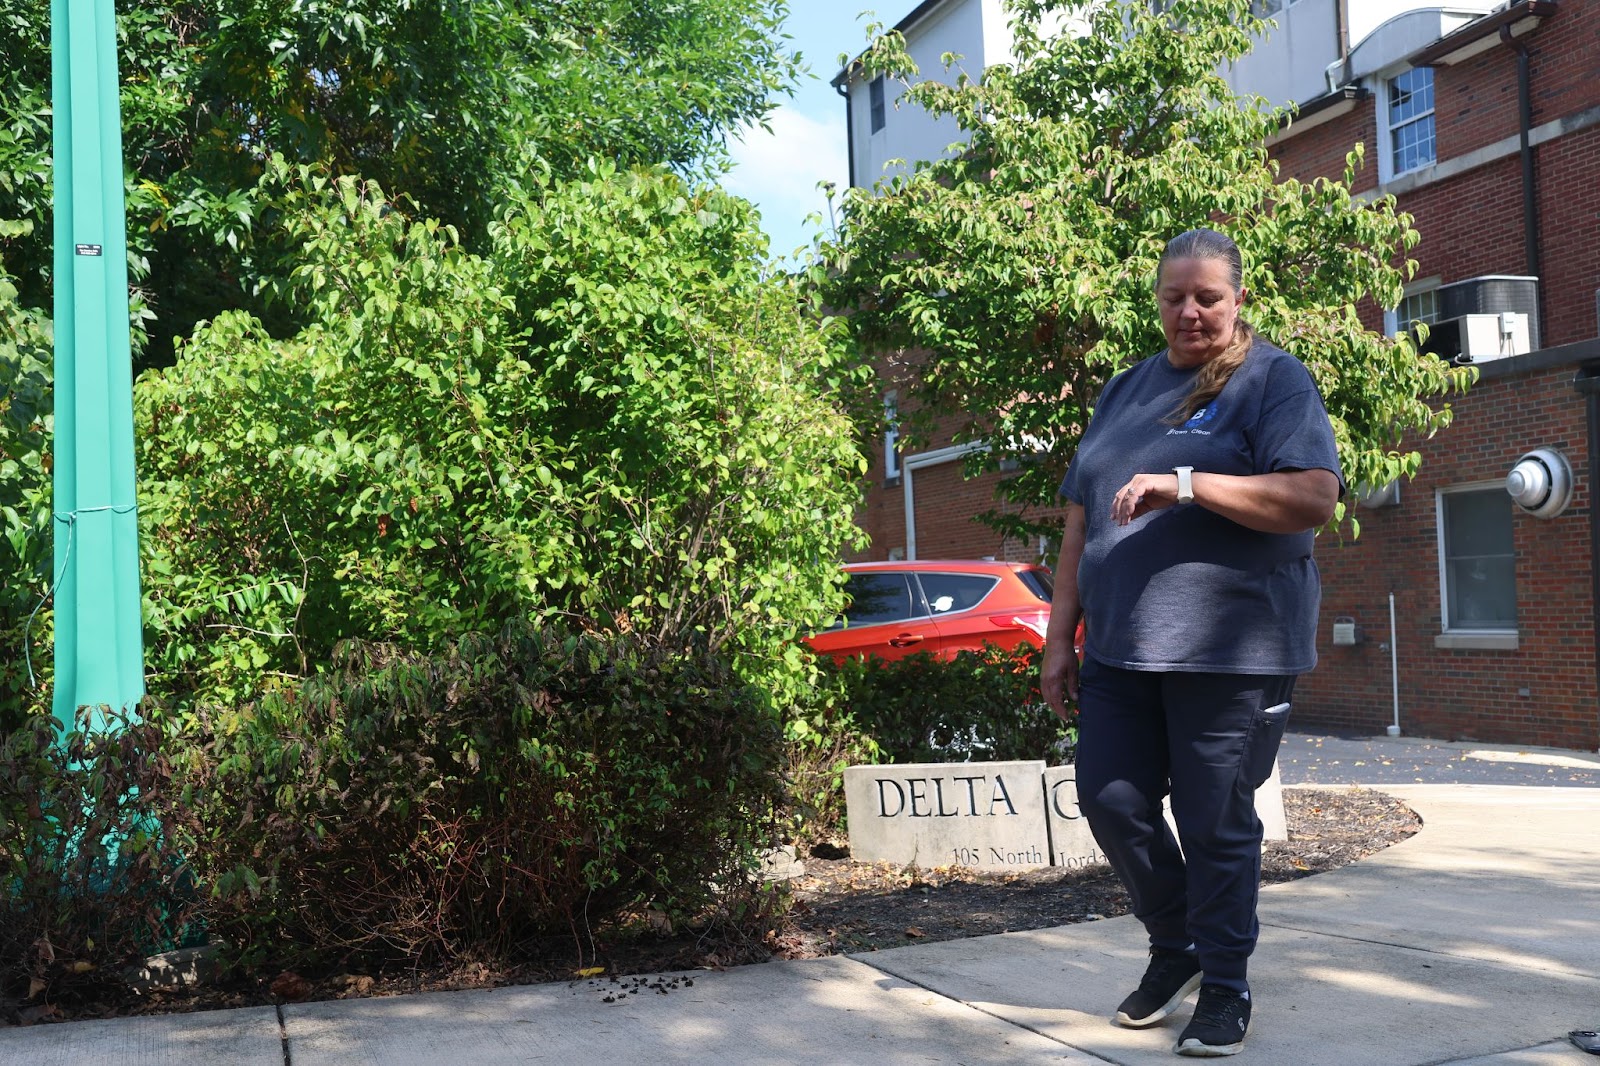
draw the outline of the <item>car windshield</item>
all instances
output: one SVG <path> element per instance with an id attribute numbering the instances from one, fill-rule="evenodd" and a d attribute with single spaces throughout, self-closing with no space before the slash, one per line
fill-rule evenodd
<path id="1" fill-rule="evenodd" d="M 1040 569 L 1018 571 L 1018 576 L 1022 583 L 1040 599 L 1046 602 L 1051 602 L 1053 597 L 1053 576 L 1048 570 Z"/>

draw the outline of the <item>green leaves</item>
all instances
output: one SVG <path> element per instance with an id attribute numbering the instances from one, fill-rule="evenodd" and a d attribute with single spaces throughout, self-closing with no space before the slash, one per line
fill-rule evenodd
<path id="1" fill-rule="evenodd" d="M 779 39 L 782 0 L 686 0 L 671 5 L 632 0 L 148 0 L 117 5 L 130 249 L 140 296 L 161 323 L 137 349 L 145 366 L 170 363 L 172 338 L 228 309 L 249 308 L 283 336 L 303 321 L 294 307 L 266 308 L 259 300 L 262 283 L 279 278 L 297 252 L 282 242 L 256 185 L 274 156 L 376 181 L 459 230 L 478 252 L 497 202 L 541 172 L 575 177 L 592 157 L 633 165 L 665 164 L 702 178 L 723 169 L 725 132 L 766 115 L 776 94 L 787 91 L 798 69 Z M 7 266 L 22 283 L 24 306 L 47 307 L 50 266 L 49 83 L 49 3 L 45 0 L 0 0 L 0 217 L 33 220 L 34 233 L 6 250 Z"/>
<path id="2" fill-rule="evenodd" d="M 1089 6 L 1029 0 L 1015 3 L 1018 61 L 956 85 L 912 81 L 906 97 L 931 112 L 951 116 L 968 135 L 966 151 L 846 196 L 839 236 L 813 280 L 828 305 L 849 310 L 848 325 L 863 354 L 881 353 L 882 388 L 899 391 L 902 439 L 913 447 L 953 430 L 955 441 L 984 440 L 993 448 L 969 456 L 969 472 L 1015 466 L 999 482 L 1004 514 L 988 516 L 1011 534 L 1054 532 L 1033 510 L 1050 506 L 1098 391 L 1112 374 L 1164 346 L 1151 292 L 1156 262 L 1167 238 L 1196 225 L 1217 225 L 1238 240 L 1246 260 L 1247 317 L 1267 336 L 1305 360 L 1328 399 L 1348 479 L 1376 484 L 1416 469 L 1417 455 L 1399 451 L 1406 433 L 1429 433 L 1449 420 L 1449 408 L 1428 400 L 1466 385 L 1469 375 L 1417 356 L 1408 338 L 1389 339 L 1362 327 L 1356 308 L 1393 304 L 1413 266 L 1405 258 L 1418 236 L 1391 199 L 1355 200 L 1346 182 L 1282 180 L 1263 143 L 1282 117 L 1256 100 L 1237 101 L 1215 68 L 1244 54 L 1261 24 L 1245 0 L 1177 0 L 1164 16 L 1133 0 Z M 870 72 L 914 72 L 902 42 L 888 34 L 863 59 Z M 1088 30 L 1048 36 L 1040 20 L 1070 11 Z"/>
<path id="3" fill-rule="evenodd" d="M 852 522 L 862 464 L 850 425 L 825 379 L 844 375 L 840 324 L 811 321 L 792 282 L 763 274 L 760 237 L 747 204 L 658 171 L 621 172 L 597 164 L 583 182 L 549 184 L 506 205 L 488 257 L 466 252 L 448 226 L 413 218 L 371 184 L 272 162 L 263 188 L 301 259 L 273 296 L 304 309 L 308 326 L 282 342 L 245 314 L 221 315 L 182 347 L 174 367 L 142 376 L 136 393 L 154 688 L 181 703 L 241 700 L 269 679 L 304 677 L 345 637 L 379 638 L 422 649 L 505 619 L 562 614 L 592 630 L 641 634 L 670 647 L 702 642 L 733 659 L 781 708 L 806 687 L 809 674 L 784 649 L 837 612 L 836 562 L 859 535 Z"/>

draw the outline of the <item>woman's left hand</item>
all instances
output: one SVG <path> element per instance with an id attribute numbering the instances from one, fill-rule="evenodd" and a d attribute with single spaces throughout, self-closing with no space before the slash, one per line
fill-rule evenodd
<path id="1" fill-rule="evenodd" d="M 1140 472 L 1114 495 L 1111 513 L 1111 521 L 1118 526 L 1125 526 L 1135 519 L 1153 511 L 1172 506 L 1177 502 L 1178 482 L 1177 475 L 1173 473 L 1157 474 Z"/>

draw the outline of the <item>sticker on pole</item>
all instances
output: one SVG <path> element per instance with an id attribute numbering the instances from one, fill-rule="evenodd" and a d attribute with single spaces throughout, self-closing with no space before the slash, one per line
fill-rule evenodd
<path id="1" fill-rule="evenodd" d="M 75 251 L 77 255 L 99 257 L 103 255 L 102 245 L 96 244 L 76 244 Z"/>

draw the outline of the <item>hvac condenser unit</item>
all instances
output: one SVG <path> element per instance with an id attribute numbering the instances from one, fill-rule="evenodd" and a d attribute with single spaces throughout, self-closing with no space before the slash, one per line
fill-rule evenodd
<path id="1" fill-rule="evenodd" d="M 1496 314 L 1469 314 L 1431 324 L 1423 349 L 1453 362 L 1474 363 L 1523 354 L 1530 352 L 1529 315 L 1507 311 Z"/>
<path id="2" fill-rule="evenodd" d="M 1530 276 L 1487 275 L 1441 285 L 1436 294 L 1437 318 L 1442 321 L 1464 316 L 1508 312 L 1520 313 L 1528 318 L 1528 337 L 1530 350 L 1541 347 L 1542 330 L 1538 310 L 1538 278 Z"/>

